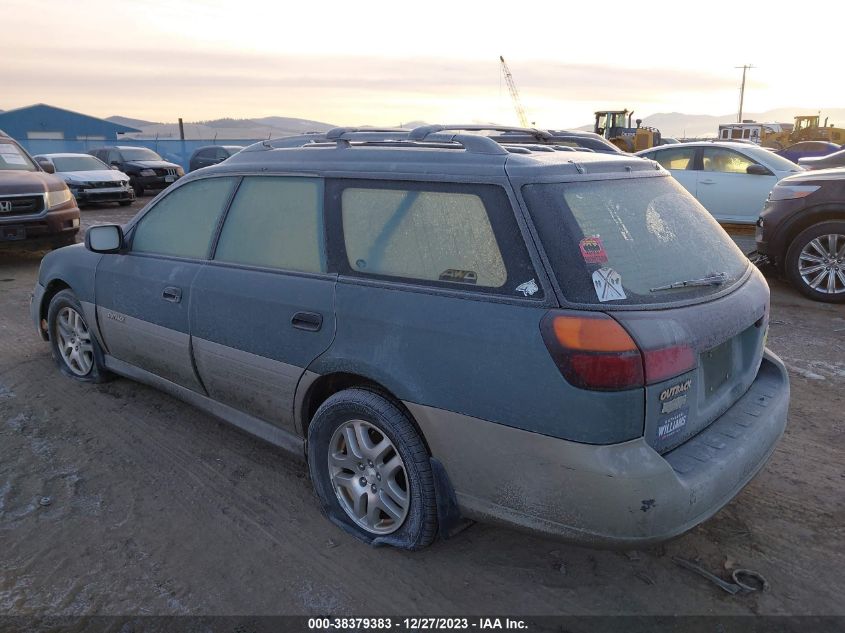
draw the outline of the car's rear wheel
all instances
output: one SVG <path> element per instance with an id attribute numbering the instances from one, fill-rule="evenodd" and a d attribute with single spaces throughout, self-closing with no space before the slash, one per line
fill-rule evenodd
<path id="1" fill-rule="evenodd" d="M 324 513 L 334 522 L 366 542 L 391 545 L 408 550 L 420 549 L 431 543 L 437 531 L 437 516 L 434 478 L 427 450 L 414 425 L 398 406 L 380 394 L 364 389 L 348 389 L 332 396 L 318 409 L 309 427 L 308 438 L 308 454 L 310 474 Z"/>
<path id="2" fill-rule="evenodd" d="M 832 303 L 845 303 L 845 221 L 829 221 L 817 224 L 800 233 L 792 242 L 788 250 L 785 263 L 786 273 L 789 279 L 802 294 L 814 300 Z"/>
<path id="3" fill-rule="evenodd" d="M 104 367 L 102 352 L 94 335 L 87 324 L 81 304 L 71 290 L 59 291 L 52 299 L 48 311 L 48 324 L 49 336 L 53 357 L 62 372 L 75 379 L 87 382 L 103 382 L 111 378 L 111 374 Z"/>

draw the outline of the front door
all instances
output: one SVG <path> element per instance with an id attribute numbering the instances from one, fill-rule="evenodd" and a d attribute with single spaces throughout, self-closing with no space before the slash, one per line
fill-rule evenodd
<path id="1" fill-rule="evenodd" d="M 191 285 L 207 259 L 212 238 L 235 183 L 236 178 L 211 178 L 192 182 L 174 189 L 146 212 L 128 232 L 128 253 L 104 255 L 98 264 L 95 283 L 98 323 L 108 355 L 192 390 L 203 392 L 191 360 L 189 313 L 192 297 Z"/>
<path id="2" fill-rule="evenodd" d="M 190 318 L 194 355 L 201 380 L 212 398 L 278 426 L 293 430 L 293 402 L 297 383 L 310 363 L 329 347 L 335 335 L 335 276 L 327 274 L 323 213 L 323 180 L 318 178 L 259 176 L 244 178 L 227 213 L 213 257 L 194 279 Z"/>
<path id="3" fill-rule="evenodd" d="M 773 175 L 760 175 L 747 173 L 747 168 L 756 163 L 753 159 L 732 149 L 720 147 L 705 147 L 702 151 L 702 170 L 697 172 L 697 197 L 703 206 L 720 222 L 750 224 L 754 224 L 762 210 L 765 200 L 777 181 L 777 177 Z"/>

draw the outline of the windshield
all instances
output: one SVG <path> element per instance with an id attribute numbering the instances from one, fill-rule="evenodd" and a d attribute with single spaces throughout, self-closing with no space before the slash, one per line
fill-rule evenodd
<path id="1" fill-rule="evenodd" d="M 109 168 L 99 160 L 92 156 L 74 156 L 72 157 L 53 157 L 52 161 L 57 172 L 93 171 L 98 170 L 105 170 Z"/>
<path id="2" fill-rule="evenodd" d="M 0 170 L 33 171 L 37 171 L 37 167 L 32 162 L 19 148 L 16 144 L 0 141 Z"/>
<path id="3" fill-rule="evenodd" d="M 151 150 L 144 148 L 137 148 L 125 149 L 126 148 L 120 150 L 121 155 L 125 161 L 161 161 L 162 159 L 159 155 Z"/>
<path id="4" fill-rule="evenodd" d="M 744 274 L 749 264 L 748 260 L 708 212 L 673 178 L 659 176 L 613 180 L 525 185 L 523 192 L 564 296 L 573 303 L 611 305 L 637 305 L 694 299 L 713 294 L 731 285 Z M 676 282 L 694 280 L 725 272 L 724 284 L 696 286 L 658 291 L 653 290 Z"/>

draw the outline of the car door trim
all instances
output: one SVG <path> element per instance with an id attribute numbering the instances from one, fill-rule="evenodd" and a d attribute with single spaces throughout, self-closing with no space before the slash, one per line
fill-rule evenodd
<path id="1" fill-rule="evenodd" d="M 290 432 L 219 402 L 137 367 L 107 355 L 105 359 L 106 368 L 117 374 L 159 389 L 235 426 L 288 452 L 301 461 L 305 462 L 305 440 Z"/>

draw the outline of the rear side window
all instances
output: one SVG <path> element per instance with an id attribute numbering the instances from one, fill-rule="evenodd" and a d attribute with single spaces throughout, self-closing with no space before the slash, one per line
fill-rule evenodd
<path id="1" fill-rule="evenodd" d="M 582 182 L 527 185 L 522 188 L 531 214 L 564 296 L 571 302 L 602 305 L 638 305 L 694 299 L 721 291 L 743 276 L 749 264 L 747 259 L 709 213 L 672 177 L 654 177 Z M 659 289 L 675 282 L 695 280 L 724 272 L 725 282 L 720 285 L 709 285 L 672 289 Z"/>
<path id="2" fill-rule="evenodd" d="M 223 226 L 214 257 L 218 261 L 304 272 L 325 272 L 323 217 L 323 187 L 321 179 L 285 177 L 245 177 L 238 189 Z"/>
<path id="3" fill-rule="evenodd" d="M 386 183 L 375 184 L 347 181 L 348 185 L 336 184 L 332 194 L 339 203 L 343 240 L 341 269 L 353 275 L 417 281 L 432 285 L 471 287 L 483 291 L 536 297 L 541 295 L 506 194 L 500 187 L 485 185 L 462 185 L 407 183 Z M 531 292 L 517 291 L 517 287 L 532 280 Z"/>
<path id="4" fill-rule="evenodd" d="M 648 156 L 656 161 L 663 167 L 668 170 L 684 170 L 693 168 L 693 159 L 696 148 L 673 148 L 658 151 Z"/>
<path id="5" fill-rule="evenodd" d="M 188 183 L 174 190 L 156 203 L 154 207 L 141 218 L 135 229 L 132 241 L 132 251 L 196 259 L 203 259 L 207 257 L 212 237 L 218 224 L 221 214 L 229 200 L 235 180 L 234 178 L 209 178 Z"/>

